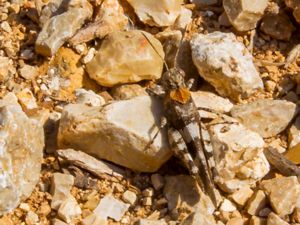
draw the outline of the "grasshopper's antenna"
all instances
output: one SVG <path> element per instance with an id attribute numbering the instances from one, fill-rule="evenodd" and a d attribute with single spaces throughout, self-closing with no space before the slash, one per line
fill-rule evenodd
<path id="1" fill-rule="evenodd" d="M 180 48 L 185 38 L 185 36 L 187 32 L 186 32 L 191 23 L 190 21 L 190 23 L 186 25 L 182 33 L 182 36 L 177 50 L 175 55 L 174 62 L 174 67 L 177 68 L 178 68 L 178 64 L 177 60 L 180 50 Z"/>
<path id="2" fill-rule="evenodd" d="M 158 55 L 162 60 L 168 72 L 169 70 L 169 68 L 165 60 L 159 53 L 150 40 L 143 31 L 141 32 L 142 34 L 146 39 L 151 46 Z"/>

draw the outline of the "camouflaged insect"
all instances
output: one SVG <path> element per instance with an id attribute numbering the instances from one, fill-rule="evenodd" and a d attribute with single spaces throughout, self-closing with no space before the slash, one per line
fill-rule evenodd
<path id="1" fill-rule="evenodd" d="M 175 155 L 182 161 L 189 171 L 191 175 L 195 178 L 204 192 L 208 194 L 214 204 L 216 204 L 215 188 L 211 170 L 211 165 L 208 161 L 208 152 L 204 150 L 204 145 L 203 132 L 201 124 L 201 119 L 196 106 L 192 98 L 189 90 L 190 86 L 188 82 L 185 82 L 185 72 L 178 68 L 173 68 L 164 73 L 159 83 L 148 90 L 149 94 L 161 97 L 163 101 L 165 119 L 162 120 L 162 127 L 167 127 L 169 144 Z"/>

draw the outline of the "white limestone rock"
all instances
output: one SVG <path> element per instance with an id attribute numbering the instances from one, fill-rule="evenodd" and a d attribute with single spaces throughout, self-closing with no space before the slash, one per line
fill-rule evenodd
<path id="1" fill-rule="evenodd" d="M 249 96 L 255 91 L 263 88 L 263 83 L 254 65 L 252 56 L 243 44 L 237 41 L 233 33 L 214 32 L 209 34 L 198 34 L 194 35 L 191 41 L 192 55 L 193 61 L 202 77 L 212 85 L 220 95 L 228 97 L 235 100 Z"/>
<path id="2" fill-rule="evenodd" d="M 151 26 L 155 26 L 162 27 L 169 26 L 173 24 L 179 15 L 181 11 L 181 6 L 182 0 L 151 0 L 153 1 L 145 0 L 128 0 L 128 1 L 134 9 L 137 15 L 142 22 L 147 24 Z"/>
<path id="3" fill-rule="evenodd" d="M 76 89 L 75 91 L 76 101 L 77 104 L 85 104 L 91 106 L 101 106 L 105 104 L 105 101 L 103 97 L 99 95 L 98 95 L 91 90 L 80 89 Z"/>
<path id="4" fill-rule="evenodd" d="M 130 205 L 128 204 L 123 203 L 123 202 L 116 199 L 112 196 L 110 195 L 106 195 L 102 200 L 101 198 L 99 205 L 95 208 L 94 213 L 104 219 L 107 219 L 108 217 L 113 219 L 116 221 L 120 221 L 123 216 L 128 209 Z"/>
<path id="5" fill-rule="evenodd" d="M 137 30 L 131 30 L 129 31 L 118 31 L 108 34 L 102 43 L 100 48 L 96 53 L 94 57 L 90 62 L 86 64 L 86 69 L 90 77 L 103 86 L 111 87 L 118 84 L 131 83 L 135 83 L 144 80 L 150 80 L 159 79 L 161 76 L 163 68 L 163 61 L 164 55 L 163 48 L 160 42 L 149 33 Z M 144 35 L 146 35 L 150 42 L 146 39 Z"/>
<path id="6" fill-rule="evenodd" d="M 64 221 L 69 224 L 70 224 L 72 220 L 81 215 L 82 212 L 80 207 L 76 200 L 73 196 L 70 196 L 70 197 L 63 201 L 58 210 L 58 216 Z"/>
<path id="7" fill-rule="evenodd" d="M 262 99 L 254 102 L 249 103 L 241 105 L 237 105 L 233 107 L 231 111 L 231 115 L 249 129 L 259 134 L 265 138 L 274 136 L 278 134 L 284 130 L 289 124 L 293 118 L 296 113 L 297 107 L 294 103 L 283 100 Z"/>
<path id="8" fill-rule="evenodd" d="M 266 9 L 268 4 L 268 0 L 250 0 L 252 1 L 244 0 L 223 0 L 223 6 L 226 13 L 230 21 L 235 28 L 239 31 L 247 31 L 255 28 L 257 24 L 258 21 L 263 17 L 265 9 Z"/>
<path id="9" fill-rule="evenodd" d="M 15 95 L 9 92 L 0 102 L 0 116 L 1 120 L 0 137 L 0 155 L 1 153 L 0 165 L 1 169 L 0 174 L 0 215 L 12 211 L 21 201 L 26 199 L 32 192 L 39 179 L 43 154 L 44 142 L 44 134 L 42 126 L 36 120 L 28 118 L 22 110 L 21 106 L 17 103 L 17 99 Z"/>
<path id="10" fill-rule="evenodd" d="M 162 115 L 162 105 L 157 99 L 146 96 L 142 96 L 128 100 L 113 102 L 103 107 L 90 107 L 83 105 L 69 105 L 64 108 L 61 119 L 58 135 L 58 144 L 60 149 L 68 148 L 79 149 L 87 153 L 129 168 L 135 170 L 143 172 L 154 172 L 165 162 L 171 157 L 172 153 L 169 148 L 165 130 L 159 133 L 152 144 L 149 145 L 150 141 L 157 131 L 160 124 L 160 120 Z"/>
<path id="11" fill-rule="evenodd" d="M 42 55 L 47 56 L 51 56 L 55 54 L 59 48 L 63 45 L 65 41 L 73 36 L 78 29 L 82 26 L 86 19 L 90 18 L 93 13 L 93 9 L 91 4 L 86 0 L 70 0 L 66 8 L 66 11 L 58 15 L 52 17 L 45 22 L 41 31 L 39 34 L 35 44 L 35 48 L 36 52 Z"/>
<path id="12" fill-rule="evenodd" d="M 53 197 L 52 196 L 51 208 L 57 210 L 64 201 L 71 197 L 71 193 L 70 192 L 71 188 L 74 183 L 74 178 L 72 175 L 59 173 L 54 173 L 52 179 L 51 187 L 51 191 L 50 191 Z"/>
<path id="13" fill-rule="evenodd" d="M 270 169 L 269 164 L 263 152 L 264 141 L 258 134 L 249 130 L 232 118 L 228 118 L 225 120 L 219 120 L 217 119 L 212 121 L 209 130 L 214 151 L 214 158 L 216 162 L 216 167 L 217 175 L 216 179 L 218 184 L 223 191 L 231 193 L 246 186 L 256 184 L 254 183 L 263 178 L 267 174 Z"/>

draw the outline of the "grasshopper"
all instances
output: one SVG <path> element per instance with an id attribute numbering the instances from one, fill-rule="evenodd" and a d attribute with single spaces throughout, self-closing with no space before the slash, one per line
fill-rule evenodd
<path id="1" fill-rule="evenodd" d="M 169 69 L 163 58 L 167 71 L 162 76 L 159 82 L 155 85 L 147 90 L 150 95 L 161 98 L 163 102 L 164 114 L 164 118 L 162 118 L 161 128 L 167 127 L 168 139 L 170 146 L 173 151 L 175 156 L 181 160 L 202 189 L 211 199 L 216 207 L 217 203 L 215 192 L 215 187 L 210 164 L 208 160 L 208 152 L 205 151 L 205 145 L 203 139 L 203 132 L 201 124 L 201 119 L 196 106 L 191 96 L 190 89 L 192 83 L 191 80 L 185 82 L 185 75 L 184 71 L 177 67 L 175 62 L 175 68 Z M 150 40 L 144 35 L 151 46 L 155 49 Z M 152 138 L 155 139 L 156 135 Z"/>

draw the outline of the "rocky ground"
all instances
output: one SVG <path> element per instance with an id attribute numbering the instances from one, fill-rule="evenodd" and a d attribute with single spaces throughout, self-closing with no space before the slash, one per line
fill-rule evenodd
<path id="1" fill-rule="evenodd" d="M 30 225 L 67 224 L 97 225 L 108 224 L 168 225 L 273 225 L 300 224 L 300 167 L 300 123 L 298 106 L 300 91 L 300 46 L 299 42 L 300 2 L 296 0 L 185 0 L 0 0 L 0 202 L 0 225 L 26 224 Z M 209 154 L 218 195 L 216 208 L 197 185 L 195 181 L 170 150 L 165 129 L 158 129 L 163 112 L 160 99 L 149 96 L 146 90 L 160 78 L 167 68 L 178 67 L 184 70 L 187 79 L 194 79 L 191 95 L 203 120 L 204 143 Z M 157 132 L 157 137 L 151 141 Z"/>

